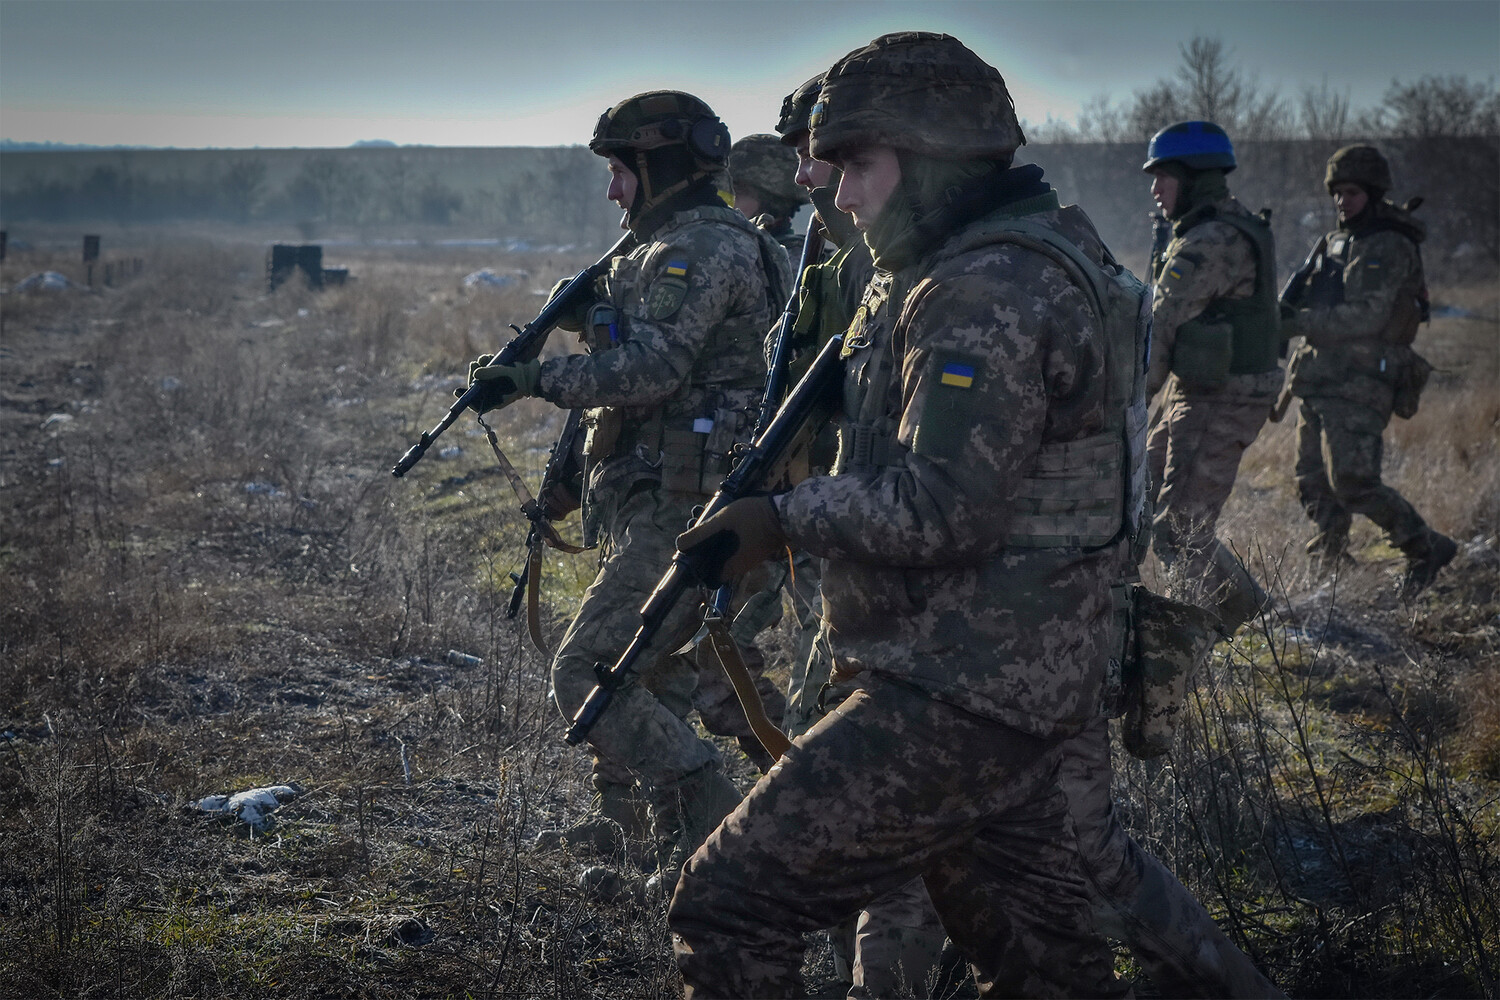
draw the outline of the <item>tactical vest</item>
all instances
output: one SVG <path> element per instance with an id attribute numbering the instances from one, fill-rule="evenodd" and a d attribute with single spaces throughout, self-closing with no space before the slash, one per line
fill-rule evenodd
<path id="1" fill-rule="evenodd" d="M 1018 548 L 1099 548 L 1127 536 L 1138 548 L 1145 543 L 1147 522 L 1146 407 L 1144 392 L 1150 339 L 1151 301 L 1150 288 L 1107 255 L 1102 268 L 1055 230 L 1025 218 L 989 219 L 965 231 L 959 243 L 931 263 L 997 243 L 1013 243 L 1044 255 L 1061 267 L 1084 293 L 1104 335 L 1108 384 L 1105 403 L 1106 425 L 1100 433 L 1080 440 L 1043 443 L 1032 469 L 1018 487 L 1006 546 Z M 887 413 L 886 400 L 894 361 L 889 350 L 864 351 L 857 364 L 872 368 L 846 381 L 845 413 L 850 416 L 841 439 L 836 472 L 894 465 L 903 452 L 896 440 L 898 415 Z M 874 319 L 891 302 L 900 304 L 916 281 L 878 272 L 846 335 L 846 356 L 868 345 Z"/>
<path id="2" fill-rule="evenodd" d="M 784 251 L 770 234 L 728 207 L 704 206 L 674 215 L 670 228 L 701 221 L 730 224 L 756 238 L 767 287 L 765 311 L 726 317 L 711 330 L 683 388 L 642 418 L 628 408 L 606 407 L 590 410 L 589 460 L 596 462 L 634 452 L 660 471 L 663 488 L 679 492 L 711 494 L 729 470 L 732 446 L 748 434 L 753 413 L 743 406 L 730 406 L 726 394 L 738 391 L 752 398 L 764 383 L 765 371 L 761 350 L 766 330 L 788 297 Z M 659 258 L 671 250 L 669 241 L 656 240 L 644 254 L 617 257 L 604 280 L 606 298 L 622 313 L 628 296 L 639 293 L 640 274 L 658 271 Z M 611 327 L 590 323 L 592 349 L 614 347 L 631 337 L 628 316 Z M 707 401 L 692 412 L 679 412 L 673 401 L 698 395 Z"/>
<path id="3" fill-rule="evenodd" d="M 1411 296 L 1397 296 L 1391 315 L 1379 338 L 1382 343 L 1407 346 L 1414 342 L 1420 323 L 1430 320 L 1430 301 L 1421 263 L 1420 244 L 1411 238 L 1399 223 L 1377 215 L 1376 219 L 1356 235 L 1342 228 L 1329 236 L 1322 264 L 1310 277 L 1301 305 L 1311 308 L 1327 308 L 1344 302 L 1344 273 L 1353 253 L 1356 239 L 1384 231 L 1393 231 L 1410 240 L 1416 248 L 1419 269 L 1418 286 Z"/>
<path id="4" fill-rule="evenodd" d="M 1227 374 L 1236 375 L 1259 374 L 1277 369 L 1281 345 L 1279 304 L 1275 284 L 1276 268 L 1274 240 L 1269 221 L 1269 211 L 1264 209 L 1258 215 L 1219 212 L 1215 206 L 1206 206 L 1188 213 L 1175 228 L 1176 235 L 1180 237 L 1199 224 L 1211 220 L 1226 223 L 1244 235 L 1253 247 L 1256 261 L 1255 289 L 1249 297 L 1241 299 L 1219 298 L 1211 301 L 1196 321 L 1208 324 L 1227 324 L 1231 330 L 1231 353 Z"/>

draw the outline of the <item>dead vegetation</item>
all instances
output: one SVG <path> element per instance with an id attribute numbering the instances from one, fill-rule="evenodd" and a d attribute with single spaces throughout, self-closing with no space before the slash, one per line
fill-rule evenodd
<path id="1" fill-rule="evenodd" d="M 588 804 L 587 759 L 562 743 L 543 664 L 505 610 L 523 529 L 473 422 L 461 422 L 405 481 L 387 469 L 443 411 L 465 361 L 536 311 L 537 292 L 587 260 L 575 254 L 504 255 L 433 247 L 350 250 L 358 281 L 318 295 L 292 285 L 265 296 L 258 249 L 210 241 L 150 251 L 145 275 L 120 289 L 4 298 L 0 367 L 0 905 L 0 977 L 11 994 L 38 996 L 664 996 L 678 990 L 660 903 L 589 903 L 575 885 L 592 858 L 532 847 L 537 831 L 581 814 Z M 1223 531 L 1278 589 L 1278 612 L 1217 654 L 1196 692 L 1182 747 L 1165 765 L 1122 760 L 1117 791 L 1134 833 L 1173 867 L 1291 994 L 1314 996 L 1495 995 L 1500 934 L 1500 596 L 1496 294 L 1492 283 L 1434 293 L 1472 315 L 1436 319 L 1419 344 L 1443 369 L 1417 417 L 1388 434 L 1390 479 L 1465 550 L 1433 589 L 1410 607 L 1394 599 L 1389 580 L 1400 559 L 1361 525 L 1354 568 L 1332 587 L 1309 580 L 1300 554 L 1305 525 L 1290 482 L 1291 422 L 1270 428 L 1248 456 Z M 261 831 L 204 817 L 190 806 L 202 796 L 289 781 L 305 789 Z M 523 403 L 496 418 L 514 462 L 535 481 L 556 423 L 548 407 Z M 588 555 L 549 564 L 545 597 L 555 625 L 592 573 Z M 482 265 L 527 275 L 509 290 L 463 291 L 458 279 Z M 6 282 L 61 259 L 12 249 Z M 826 985 L 825 953 L 812 949 L 810 977 Z"/>

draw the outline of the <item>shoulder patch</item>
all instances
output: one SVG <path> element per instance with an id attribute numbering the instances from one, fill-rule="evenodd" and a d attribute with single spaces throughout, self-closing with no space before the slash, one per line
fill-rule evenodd
<path id="1" fill-rule="evenodd" d="M 974 390 L 975 382 L 983 375 L 983 358 L 954 350 L 934 350 L 927 361 L 929 376 L 933 383 L 926 393 L 920 418 L 913 438 L 913 452 L 927 457 L 953 459 L 961 455 L 973 425 L 973 414 L 980 400 L 980 394 Z"/>

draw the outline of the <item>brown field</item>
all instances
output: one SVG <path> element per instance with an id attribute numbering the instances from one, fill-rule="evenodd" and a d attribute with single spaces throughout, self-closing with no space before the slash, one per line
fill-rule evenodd
<path id="1" fill-rule="evenodd" d="M 336 254 L 358 280 L 318 294 L 293 284 L 266 295 L 261 244 L 220 234 L 125 230 L 106 247 L 145 258 L 143 274 L 113 288 L 0 298 L 0 934 L 3 993 L 36 997 L 657 997 L 679 990 L 660 902 L 591 902 L 576 885 L 591 856 L 533 846 L 538 831 L 578 817 L 588 806 L 587 757 L 561 742 L 562 720 L 546 701 L 546 665 L 505 610 L 523 525 L 477 426 L 463 419 L 404 481 L 388 467 L 447 407 L 466 361 L 535 313 L 541 291 L 604 249 L 506 254 L 492 248 L 346 245 Z M 1133 833 L 1195 890 L 1232 936 L 1293 996 L 1496 996 L 1500 931 L 1500 297 L 1493 274 L 1472 284 L 1434 288 L 1434 302 L 1467 311 L 1433 320 L 1417 344 L 1440 368 L 1416 418 L 1387 432 L 1388 478 L 1463 549 L 1439 582 L 1410 606 L 1393 596 L 1399 557 L 1362 521 L 1355 536 L 1358 565 L 1331 587 L 1309 581 L 1300 545 L 1308 532 L 1290 477 L 1292 419 L 1269 428 L 1248 454 L 1221 530 L 1277 590 L 1278 610 L 1217 653 L 1196 687 L 1178 752 L 1153 764 L 1121 760 L 1116 796 Z M 302 789 L 261 832 L 204 816 L 191 805 L 201 797 L 286 782 Z M 517 465 L 534 483 L 558 420 L 543 404 L 521 403 L 493 420 Z M 548 565 L 544 612 L 556 630 L 593 572 L 588 553 Z M 80 278 L 75 252 L 38 239 L 5 260 L 0 285 L 51 266 Z M 482 266 L 525 276 L 501 292 L 465 291 L 461 277 Z M 839 995 L 822 942 L 809 941 L 808 980 L 823 995 Z M 754 773 L 732 743 L 720 744 L 745 787 Z M 446 657 L 450 649 L 482 658 L 479 667 Z"/>

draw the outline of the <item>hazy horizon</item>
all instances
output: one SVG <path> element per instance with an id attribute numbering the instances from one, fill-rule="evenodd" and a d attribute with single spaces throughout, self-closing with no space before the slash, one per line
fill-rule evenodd
<path id="1" fill-rule="evenodd" d="M 736 136 L 773 129 L 782 96 L 846 52 L 885 31 L 915 28 L 953 33 L 1003 72 L 1024 120 L 1074 122 L 1086 103 L 1106 94 L 1119 104 L 1174 71 L 1181 45 L 1197 34 L 1222 39 L 1232 66 L 1288 99 L 1324 83 L 1359 109 L 1376 105 L 1392 81 L 1453 74 L 1484 80 L 1500 74 L 1500 3 L 1489 0 L 1335 0 L 1319 3 L 1230 0 L 1214 3 L 1179 0 L 853 3 L 829 0 L 813 8 L 788 2 L 427 2 L 161 2 L 157 0 L 51 3 L 12 0 L 0 5 L 0 136 L 9 141 L 183 149 L 340 148 L 374 140 L 407 147 L 572 146 L 586 141 L 601 110 L 628 94 L 661 87 L 689 90 L 710 102 Z"/>

